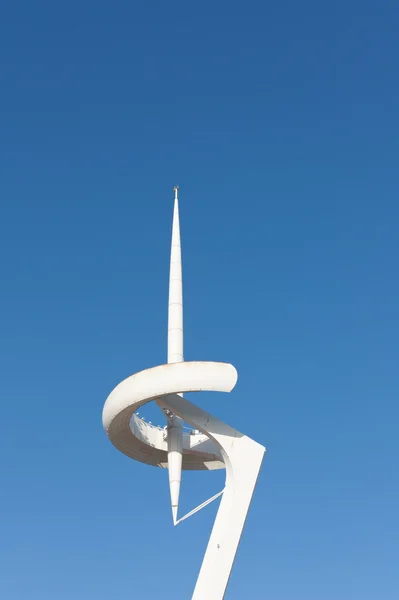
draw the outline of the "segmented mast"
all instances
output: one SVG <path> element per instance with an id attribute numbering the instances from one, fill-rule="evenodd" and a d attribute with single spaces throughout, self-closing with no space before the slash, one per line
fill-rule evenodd
<path id="1" fill-rule="evenodd" d="M 168 324 L 168 363 L 183 362 L 183 305 L 181 248 L 179 215 L 178 192 L 179 187 L 175 186 L 174 190 L 175 194 L 172 232 L 169 289 Z M 177 519 L 182 467 L 183 443 L 183 420 L 172 413 L 167 414 L 168 429 L 168 460 L 169 480 L 173 521 L 176 525 Z"/>

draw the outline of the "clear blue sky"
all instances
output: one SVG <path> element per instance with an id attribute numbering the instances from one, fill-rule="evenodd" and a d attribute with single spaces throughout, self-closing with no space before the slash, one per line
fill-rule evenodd
<path id="1" fill-rule="evenodd" d="M 239 384 L 231 396 L 201 396 L 202 405 L 267 446 L 268 452 L 225 600 L 395 600 L 399 597 L 398 304 L 399 7 L 396 1 L 382 1 L 182 2 L 3 0 L 0 12 L 0 100 L 1 388 L 0 595 L 8 600 L 189 599 L 215 514 L 214 505 L 173 530 L 166 473 L 131 461 L 112 448 L 101 427 L 102 404 L 112 388 L 132 372 L 166 361 L 167 292 L 173 185 L 180 184 L 185 294 L 185 358 L 230 361 L 239 369 Z M 222 488 L 222 473 L 187 475 L 182 492 L 182 510 L 188 510 Z M 175 590 L 167 584 L 176 576 Z"/>

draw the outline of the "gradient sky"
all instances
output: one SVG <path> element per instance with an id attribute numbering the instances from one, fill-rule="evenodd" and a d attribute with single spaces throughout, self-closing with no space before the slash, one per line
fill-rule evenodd
<path id="1" fill-rule="evenodd" d="M 170 2 L 2 0 L 0 11 L 0 180 L 1 308 L 0 596 L 8 600 L 190 599 L 216 510 L 214 505 L 173 529 L 166 472 L 130 461 L 111 446 L 102 429 L 100 412 L 111 388 L 131 373 L 166 361 L 168 267 L 174 184 L 180 184 L 184 282 L 186 359 L 231 361 L 239 371 L 239 382 L 232 395 L 197 395 L 202 406 L 267 446 L 268 451 L 225 600 L 395 600 L 399 597 L 398 304 L 399 8 L 397 2 L 360 0 L 259 2 Z M 222 489 L 223 473 L 186 475 L 182 486 L 182 514 Z"/>

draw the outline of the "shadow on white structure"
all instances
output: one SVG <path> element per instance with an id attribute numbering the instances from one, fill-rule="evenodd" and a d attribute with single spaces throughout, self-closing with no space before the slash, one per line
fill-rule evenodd
<path id="1" fill-rule="evenodd" d="M 191 600 L 223 600 L 265 451 L 264 447 L 184 398 L 183 393 L 205 391 L 230 392 L 237 382 L 237 371 L 231 364 L 214 362 L 183 362 L 183 317 L 180 236 L 177 196 L 175 187 L 175 206 L 173 226 L 169 304 L 168 363 L 132 375 L 118 385 L 107 398 L 103 411 L 103 425 L 110 440 L 116 448 L 128 456 L 144 463 L 169 469 L 169 477 L 173 520 L 176 525 L 222 494 L 222 498 L 193 595 Z M 224 490 L 183 517 L 178 519 L 178 503 L 182 469 L 194 470 L 226 468 L 226 481 Z M 135 414 L 141 406 L 154 400 L 166 416 L 167 426 L 165 430 L 155 427 L 141 419 Z M 184 434 L 183 421 L 192 426 L 195 431 L 190 434 Z"/>

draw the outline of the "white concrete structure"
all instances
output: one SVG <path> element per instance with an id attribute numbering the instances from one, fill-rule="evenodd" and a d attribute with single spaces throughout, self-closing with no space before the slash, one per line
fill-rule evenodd
<path id="1" fill-rule="evenodd" d="M 178 199 L 178 190 L 176 186 L 172 239 L 169 294 L 168 345 L 168 363 L 132 375 L 118 385 L 107 398 L 103 411 L 103 424 L 110 441 L 124 454 L 141 462 L 169 469 L 169 479 L 173 521 L 175 525 L 187 518 L 221 495 L 220 505 L 193 595 L 191 600 L 223 600 L 234 560 L 264 455 L 264 447 L 203 410 L 183 397 L 184 392 L 202 391 L 231 392 L 237 381 L 237 371 L 231 364 L 211 362 L 183 362 L 183 320 L 182 275 Z M 217 469 L 226 468 L 226 481 L 224 490 L 178 520 L 178 505 L 182 470 Z M 136 413 L 141 406 L 154 400 L 167 417 L 167 427 L 162 429 L 144 421 Z M 193 427 L 195 432 L 184 433 L 183 422 Z"/>
<path id="2" fill-rule="evenodd" d="M 182 270 L 178 194 L 178 186 L 173 189 L 175 193 L 170 266 L 168 321 L 168 364 L 175 363 L 183 361 L 183 307 L 182 284 Z M 168 460 L 169 480 L 173 521 L 176 526 L 181 479 L 183 450 L 183 420 L 178 416 L 174 414 L 167 408 L 164 408 L 168 424 L 167 442 L 168 446 Z"/>

